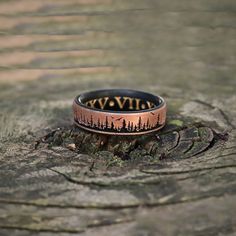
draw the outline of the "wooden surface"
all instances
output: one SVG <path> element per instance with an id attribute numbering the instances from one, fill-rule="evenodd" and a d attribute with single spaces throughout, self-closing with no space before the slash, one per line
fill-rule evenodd
<path id="1" fill-rule="evenodd" d="M 64 235 L 115 235 L 197 235 L 236 235 L 236 197 L 236 143 L 236 29 L 236 2 L 232 0 L 219 1 L 213 0 L 129 0 L 41 0 L 0 1 L 0 189 L 0 235 Z M 115 87 L 135 88 L 159 94 L 168 101 L 168 124 L 164 130 L 155 135 L 132 138 L 110 138 L 85 133 L 73 127 L 71 106 L 73 98 L 80 92 L 93 89 Z"/>

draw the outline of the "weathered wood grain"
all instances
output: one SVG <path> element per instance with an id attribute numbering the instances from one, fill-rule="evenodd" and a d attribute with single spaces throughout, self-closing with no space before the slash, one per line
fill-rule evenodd
<path id="1" fill-rule="evenodd" d="M 39 1 L 27 0 L 0 1 L 0 180 L 0 235 L 108 235 L 225 235 L 232 236 L 236 234 L 235 205 L 236 183 L 235 179 L 236 155 L 236 98 L 235 94 L 236 82 L 236 30 L 236 3 L 232 0 L 221 1 L 207 0 L 156 1 L 152 0 L 78 0 Z M 73 98 L 80 92 L 105 87 L 124 87 L 140 89 L 161 95 L 166 98 L 168 105 L 168 124 L 159 134 L 132 138 L 108 137 L 89 134 L 73 127 L 71 106 Z"/>

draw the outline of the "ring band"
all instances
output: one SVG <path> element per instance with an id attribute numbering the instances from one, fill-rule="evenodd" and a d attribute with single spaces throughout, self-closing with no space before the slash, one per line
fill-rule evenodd
<path id="1" fill-rule="evenodd" d="M 73 105 L 74 121 L 77 126 L 86 130 L 98 133 L 114 135 L 137 135 L 144 134 L 156 131 L 160 129 L 165 125 L 166 117 L 166 104 L 163 98 L 144 92 L 126 89 L 109 89 L 105 90 L 100 90 L 83 93 L 75 98 Z"/>

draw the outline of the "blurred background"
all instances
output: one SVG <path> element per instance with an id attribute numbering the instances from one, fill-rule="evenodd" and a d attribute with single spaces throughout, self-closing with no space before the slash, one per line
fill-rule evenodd
<path id="1" fill-rule="evenodd" d="M 86 90 L 117 87 L 142 89 L 154 93 L 158 93 L 168 99 L 173 99 L 169 104 L 175 106 L 177 99 L 203 98 L 207 94 L 207 99 L 214 98 L 221 94 L 223 99 L 235 92 L 236 56 L 236 2 L 232 0 L 181 0 L 177 1 L 169 0 L 45 0 L 38 1 L 30 0 L 12 0 L 8 1 L 0 0 L 0 95 L 2 112 L 12 111 L 13 104 L 17 101 L 17 106 L 21 105 L 21 112 L 25 114 L 37 110 L 47 109 L 46 114 L 52 112 L 61 118 L 64 107 L 67 118 L 72 99 L 79 93 Z M 29 112 L 29 102 L 32 108 Z"/>

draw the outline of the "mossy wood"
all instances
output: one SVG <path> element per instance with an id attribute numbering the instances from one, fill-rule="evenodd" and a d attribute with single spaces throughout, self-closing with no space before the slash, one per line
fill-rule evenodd
<path id="1" fill-rule="evenodd" d="M 235 196 L 236 192 L 236 129 L 236 60 L 235 1 L 195 0 L 172 1 L 168 0 L 122 0 L 56 1 L 13 0 L 0 2 L 0 166 L 0 235 L 64 235 L 114 235 L 225 235 L 232 236 L 236 234 Z M 86 90 L 123 87 L 147 91 L 164 97 L 168 105 L 168 123 L 161 132 L 139 137 L 111 137 L 85 132 L 72 125 L 72 102 L 75 96 Z"/>

